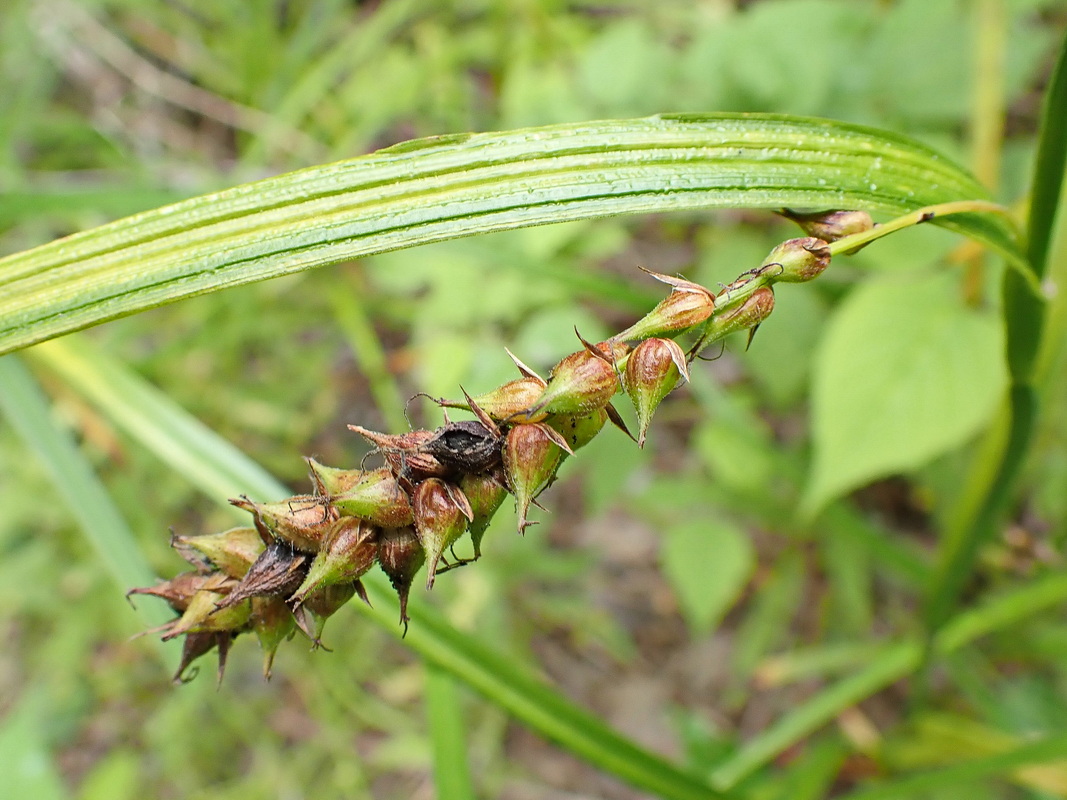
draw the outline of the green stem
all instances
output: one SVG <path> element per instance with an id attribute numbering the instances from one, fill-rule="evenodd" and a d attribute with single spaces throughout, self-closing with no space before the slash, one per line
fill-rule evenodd
<path id="1" fill-rule="evenodd" d="M 979 464 L 977 468 L 987 479 L 970 482 L 973 500 L 964 499 L 963 509 L 976 509 L 971 513 L 961 513 L 944 537 L 939 568 L 922 614 L 931 638 L 948 618 L 971 574 L 980 548 L 994 535 L 1005 512 L 1032 439 L 1038 409 L 1034 378 L 1035 365 L 1042 343 L 1047 302 L 1036 288 L 1045 274 L 1067 162 L 1067 40 L 1066 36 L 1047 94 L 1034 171 L 1034 184 L 1028 226 L 1027 252 L 1031 272 L 1025 277 L 1018 269 L 1005 271 L 1003 287 L 1003 311 L 1006 333 L 1006 355 L 1011 381 L 1006 412 L 1006 441 L 993 470 Z"/>

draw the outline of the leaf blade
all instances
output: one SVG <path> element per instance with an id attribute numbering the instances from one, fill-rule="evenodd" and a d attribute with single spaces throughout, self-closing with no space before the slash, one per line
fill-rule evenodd
<path id="1" fill-rule="evenodd" d="M 950 200 L 986 198 L 986 192 L 969 174 L 926 147 L 896 135 L 843 123 L 780 115 L 676 115 L 553 126 L 500 133 L 465 134 L 412 141 L 344 162 L 314 167 L 192 199 L 126 218 L 0 260 L 0 353 L 183 298 L 381 252 L 490 231 L 612 215 L 717 208 L 852 207 L 897 214 Z M 993 215 L 964 214 L 936 222 L 974 237 L 1017 261 L 1023 257 L 1009 222 Z"/>

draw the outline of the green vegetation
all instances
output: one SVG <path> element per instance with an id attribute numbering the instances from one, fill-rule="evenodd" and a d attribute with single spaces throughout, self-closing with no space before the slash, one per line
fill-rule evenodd
<path id="1" fill-rule="evenodd" d="M 555 789 L 602 797 L 740 797 L 1046 798 L 1067 796 L 1065 607 L 1067 331 L 1064 294 L 1034 292 L 1067 279 L 1060 197 L 1067 154 L 1067 67 L 1057 46 L 1067 19 L 1056 2 L 993 0 L 955 4 L 759 0 L 751 5 L 623 2 L 607 9 L 548 3 L 311 2 L 182 4 L 111 0 L 82 5 L 14 0 L 0 18 L 0 255 L 0 353 L 39 343 L 0 359 L 0 632 L 0 757 L 16 797 L 409 797 L 435 789 L 440 797 L 541 797 Z M 567 462 L 521 539 L 507 502 L 485 536 L 482 561 L 413 591 L 406 639 L 384 575 L 366 581 L 373 609 L 351 602 L 325 626 L 326 654 L 289 642 L 265 684 L 256 647 L 237 640 L 220 691 L 209 675 L 172 688 L 177 649 L 131 636 L 169 616 L 146 598 L 130 609 L 122 593 L 179 571 L 166 529 L 188 536 L 248 523 L 225 499 L 244 493 L 266 502 L 306 489 L 304 455 L 355 467 L 368 449 L 345 424 L 392 431 L 440 425 L 440 410 L 415 396 L 483 392 L 515 376 L 504 346 L 540 371 L 574 350 L 574 327 L 592 342 L 629 326 L 663 297 L 637 265 L 715 287 L 754 267 L 796 228 L 766 211 L 786 206 L 866 208 L 882 223 L 934 203 L 979 201 L 877 240 L 804 286 L 784 286 L 749 351 L 739 336 L 660 406 L 643 449 L 611 429 Z M 990 199 L 1019 210 L 1021 236 Z"/>

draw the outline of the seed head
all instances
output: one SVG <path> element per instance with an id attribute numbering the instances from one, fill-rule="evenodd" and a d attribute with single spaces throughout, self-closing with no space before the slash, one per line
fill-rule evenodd
<path id="1" fill-rule="evenodd" d="M 316 494 L 328 497 L 343 494 L 349 490 L 367 474 L 362 469 L 344 469 L 326 466 L 322 464 L 313 458 L 309 457 L 305 459 L 309 467 L 311 479 L 315 485 Z"/>
<path id="2" fill-rule="evenodd" d="M 555 415 L 546 420 L 546 424 L 563 436 L 571 451 L 576 451 L 590 442 L 602 429 L 609 418 L 608 405 L 585 414 L 567 415 Z"/>
<path id="3" fill-rule="evenodd" d="M 172 683 L 179 684 L 186 683 L 195 678 L 198 670 L 194 669 L 186 676 L 186 670 L 194 661 L 217 647 L 218 655 L 217 682 L 221 684 L 225 669 L 229 648 L 236 634 L 228 631 L 218 633 L 190 633 L 185 636 L 180 663 L 172 679 Z"/>
<path id="4" fill-rule="evenodd" d="M 188 607 L 193 597 L 202 589 L 227 585 L 232 585 L 236 582 L 218 573 L 206 574 L 200 571 L 189 571 L 180 574 L 169 580 L 163 581 L 152 587 L 142 587 L 130 589 L 127 593 L 127 599 L 132 595 L 148 595 L 158 597 L 165 600 L 175 612 L 182 614 Z"/>
<path id="5" fill-rule="evenodd" d="M 405 487 L 411 486 L 428 477 L 441 477 L 449 475 L 450 469 L 433 456 L 423 450 L 423 446 L 436 435 L 434 431 L 418 430 L 396 435 L 385 434 L 372 431 L 356 425 L 348 425 L 349 429 L 355 431 L 374 444 L 385 459 L 387 464 Z"/>
<path id="6" fill-rule="evenodd" d="M 302 604 L 291 610 L 296 624 L 300 629 L 313 643 L 313 647 L 326 649 L 320 640 L 327 619 L 339 610 L 357 593 L 366 601 L 366 593 L 358 580 L 350 583 L 329 585 L 308 594 L 303 600 Z"/>
<path id="7" fill-rule="evenodd" d="M 711 318 L 702 338 L 715 341 L 731 333 L 742 330 L 750 330 L 749 342 L 760 323 L 772 312 L 774 305 L 774 293 L 770 287 L 760 287 L 736 309 Z"/>
<path id="8" fill-rule="evenodd" d="M 546 385 L 545 380 L 535 375 L 513 380 L 487 393 L 475 396 L 471 399 L 494 420 L 498 422 L 504 421 L 532 406 L 540 397 Z M 437 400 L 439 405 L 449 408 L 471 409 L 468 401 Z"/>
<path id="9" fill-rule="evenodd" d="M 246 600 L 232 607 L 223 609 L 219 608 L 219 604 L 224 600 L 226 595 L 215 591 L 204 589 L 194 595 L 182 616 L 166 627 L 162 639 L 166 641 L 188 633 L 219 633 L 228 632 L 235 633 L 244 629 L 248 622 L 251 611 L 251 603 Z"/>
<path id="10" fill-rule="evenodd" d="M 252 608 L 250 618 L 251 627 L 256 635 L 264 654 L 263 673 L 265 679 L 270 680 L 274 657 L 278 647 L 283 641 L 291 636 L 295 628 L 295 620 L 289 608 L 280 597 L 254 597 L 251 601 Z"/>
<path id="11" fill-rule="evenodd" d="M 561 360 L 553 369 L 548 382 L 540 397 L 529 409 L 513 418 L 512 422 L 531 422 L 542 417 L 538 414 L 585 414 L 606 406 L 619 387 L 616 361 L 624 356 L 629 348 L 620 342 L 604 342 L 594 346 L 579 336 L 584 348 Z"/>

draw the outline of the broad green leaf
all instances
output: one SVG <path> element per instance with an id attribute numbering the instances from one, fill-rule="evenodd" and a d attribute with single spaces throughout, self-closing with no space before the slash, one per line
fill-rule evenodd
<path id="1" fill-rule="evenodd" d="M 812 401 L 814 462 L 803 505 L 812 512 L 831 499 L 878 477 L 912 469 L 962 443 L 990 418 L 1003 394 L 1006 382 L 1001 329 L 991 316 L 963 307 L 951 275 L 935 275 L 909 280 L 898 278 L 872 281 L 855 290 L 843 303 L 827 328 L 816 359 Z"/>
<path id="2" fill-rule="evenodd" d="M 780 115 L 680 114 L 632 120 L 579 123 L 497 133 L 447 135 L 408 142 L 351 160 L 314 167 L 192 199 L 126 218 L 0 260 L 0 353 L 194 295 L 396 249 L 497 230 L 613 215 L 715 208 L 832 207 L 900 214 L 941 202 L 987 199 L 987 193 L 968 173 L 926 147 L 901 136 L 838 122 Z M 1024 261 L 1011 223 L 999 215 L 968 213 L 933 220 L 994 247 L 1018 265 Z"/>
<path id="3" fill-rule="evenodd" d="M 747 582 L 755 563 L 753 548 L 743 530 L 724 520 L 695 518 L 673 526 L 666 531 L 661 554 L 663 567 L 679 599 L 682 610 L 691 628 L 699 634 L 713 629 L 735 601 Z"/>

